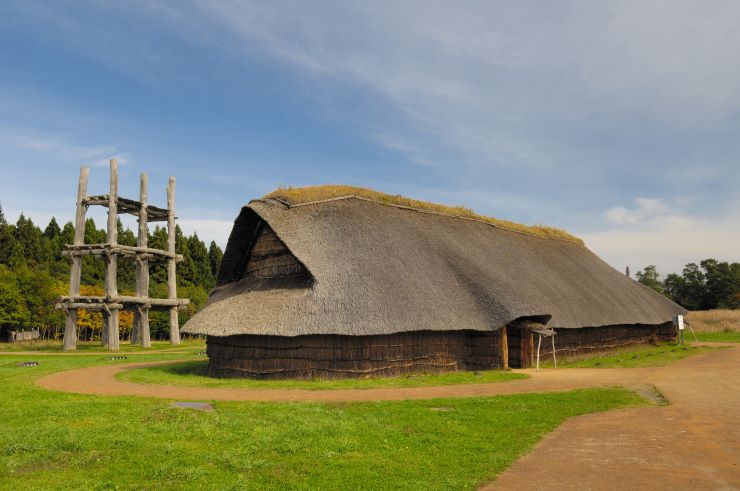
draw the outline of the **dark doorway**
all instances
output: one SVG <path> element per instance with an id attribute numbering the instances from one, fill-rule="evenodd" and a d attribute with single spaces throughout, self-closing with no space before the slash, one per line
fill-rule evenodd
<path id="1" fill-rule="evenodd" d="M 509 367 L 514 368 L 528 368 L 533 365 L 534 347 L 534 341 L 532 329 L 509 325 L 507 328 L 508 352 L 508 357 Z"/>

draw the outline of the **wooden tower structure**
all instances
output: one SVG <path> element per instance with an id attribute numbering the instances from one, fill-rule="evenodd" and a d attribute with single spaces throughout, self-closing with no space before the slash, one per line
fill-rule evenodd
<path id="1" fill-rule="evenodd" d="M 76 350 L 78 309 L 103 312 L 102 344 L 111 350 L 119 350 L 119 311 L 125 309 L 134 311 L 134 322 L 131 337 L 132 344 L 139 344 L 143 347 L 150 347 L 149 309 L 168 310 L 171 344 L 180 344 L 178 309 L 186 306 L 190 300 L 177 298 L 176 277 L 176 263 L 184 259 L 175 252 L 175 177 L 169 177 L 167 189 L 167 209 L 148 205 L 148 176 L 143 172 L 140 177 L 140 197 L 138 201 L 118 196 L 118 163 L 116 159 L 110 159 L 110 186 L 108 195 L 87 195 L 89 167 L 81 167 L 77 197 L 74 242 L 65 246 L 64 254 L 71 257 L 71 265 L 69 295 L 60 297 L 57 307 L 67 312 L 64 335 L 64 350 Z M 82 259 L 86 254 L 102 258 L 105 263 L 105 296 L 81 296 L 80 291 Z M 95 205 L 108 207 L 107 242 L 100 244 L 84 244 L 85 216 L 88 207 Z M 149 264 L 153 261 L 167 262 L 168 298 L 149 298 Z M 136 261 L 136 296 L 119 296 L 117 285 L 117 267 L 119 259 Z M 118 244 L 118 213 L 128 213 L 138 217 L 138 236 L 136 247 Z M 167 221 L 168 249 L 163 250 L 148 248 L 148 222 Z"/>

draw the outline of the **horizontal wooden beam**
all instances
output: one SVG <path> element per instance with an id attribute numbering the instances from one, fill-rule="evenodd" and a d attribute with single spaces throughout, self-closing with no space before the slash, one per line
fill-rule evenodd
<path id="1" fill-rule="evenodd" d="M 143 204 L 139 201 L 127 198 L 117 197 L 117 203 L 118 213 L 126 213 L 138 216 Z M 148 221 L 168 221 L 168 210 L 166 209 L 150 205 L 145 205 L 147 208 L 147 217 Z M 109 194 L 102 194 L 104 195 L 86 196 L 83 200 L 83 204 L 87 206 L 95 205 L 108 207 L 110 202 Z"/>
<path id="2" fill-rule="evenodd" d="M 111 303 L 107 304 L 103 303 L 99 304 L 84 303 L 72 302 L 60 302 L 55 305 L 56 310 L 69 310 L 84 309 L 92 311 L 118 310 L 124 309 L 124 304 Z"/>
<path id="3" fill-rule="evenodd" d="M 121 304 L 144 305 L 170 307 L 177 307 L 189 305 L 190 299 L 141 297 L 131 296 L 125 296 L 121 295 L 109 297 L 103 296 L 83 296 L 79 295 L 75 296 L 69 296 L 60 296 L 59 299 L 60 304 L 71 303 L 76 303 L 88 305 L 92 305 L 110 303 Z"/>
<path id="4" fill-rule="evenodd" d="M 124 304 L 107 304 L 109 310 L 137 311 L 139 309 L 158 311 L 169 311 L 174 307 L 170 306 L 148 305 Z M 71 311 L 79 309 L 84 309 L 90 311 L 105 311 L 105 304 L 85 303 L 59 303 L 55 305 L 57 310 L 67 310 Z M 182 310 L 186 309 L 186 305 L 180 305 L 175 307 L 178 310 Z"/>
<path id="5" fill-rule="evenodd" d="M 164 260 L 176 259 L 174 261 L 181 262 L 184 256 L 166 251 L 145 247 L 129 246 L 117 244 L 115 245 L 105 243 L 103 244 L 64 245 L 63 255 L 74 256 L 117 254 L 126 257 L 134 258 L 138 255 L 141 259 Z"/>

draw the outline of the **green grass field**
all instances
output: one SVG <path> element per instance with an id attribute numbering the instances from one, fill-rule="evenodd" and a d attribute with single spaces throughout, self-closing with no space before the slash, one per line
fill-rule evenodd
<path id="1" fill-rule="evenodd" d="M 695 332 L 699 342 L 727 342 L 740 343 L 740 332 Z M 694 338 L 689 331 L 685 336 L 686 341 L 690 342 L 694 341 Z"/>
<path id="2" fill-rule="evenodd" d="M 681 359 L 718 348 L 702 346 L 693 346 L 689 344 L 679 345 L 669 343 L 656 346 L 643 346 L 626 349 L 606 354 L 574 359 L 567 359 L 558 362 L 558 368 L 620 368 L 643 367 L 662 366 Z M 553 362 L 549 361 L 542 366 L 552 367 Z"/>
<path id="3" fill-rule="evenodd" d="M 202 387 L 214 387 L 292 389 L 318 390 L 333 389 L 363 389 L 387 387 L 411 387 L 479 383 L 503 382 L 518 379 L 529 378 L 524 374 L 495 370 L 476 372 L 465 371 L 436 374 L 425 374 L 387 378 L 348 379 L 328 380 L 266 380 L 214 378 L 206 376 L 208 361 L 201 359 L 168 365 L 135 369 L 119 373 L 116 377 L 125 381 L 149 384 L 180 385 Z"/>
<path id="4" fill-rule="evenodd" d="M 593 389 L 563 393 L 535 394 L 463 399 L 344 404 L 215 402 L 212 413 L 172 408 L 167 400 L 126 397 L 88 396 L 53 392 L 35 387 L 34 380 L 43 374 L 85 366 L 114 363 L 105 354 L 70 356 L 1 355 L 0 376 L 4 383 L 0 403 L 4 423 L 0 427 L 0 489 L 424 489 L 472 489 L 494 477 L 569 416 L 646 403 L 635 393 L 620 389 Z M 182 358 L 182 352 L 162 354 L 128 354 L 128 362 Z M 28 360 L 40 361 L 39 367 L 21 368 L 15 364 Z"/>

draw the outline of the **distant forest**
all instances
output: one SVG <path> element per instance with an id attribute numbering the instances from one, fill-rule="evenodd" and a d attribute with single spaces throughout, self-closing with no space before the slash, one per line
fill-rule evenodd
<path id="1" fill-rule="evenodd" d="M 43 339 L 58 339 L 63 335 L 64 313 L 54 309 L 58 296 L 68 294 L 70 262 L 68 258 L 62 255 L 63 245 L 73 243 L 74 227 L 70 221 L 61 228 L 54 217 L 43 230 L 22 214 L 14 225 L 7 222 L 0 206 L 0 331 L 39 329 Z M 186 310 L 180 311 L 180 325 L 185 322 L 207 301 L 208 291 L 213 288 L 223 252 L 214 241 L 208 246 L 194 234 L 186 237 L 177 226 L 176 233 L 176 252 L 185 258 L 177 267 L 178 297 L 192 300 Z M 83 260 L 81 290 L 82 295 L 103 295 L 105 265 L 102 260 L 87 255 Z M 80 310 L 78 321 L 80 328 L 80 339 L 87 340 L 99 339 L 102 327 L 102 314 Z M 162 263 L 150 263 L 150 296 L 167 298 L 167 280 L 166 265 Z M 124 295 L 133 295 L 135 288 L 135 261 L 121 260 L 118 266 L 118 291 Z M 169 320 L 167 312 L 153 312 L 149 315 L 152 339 L 166 339 L 169 335 Z M 97 228 L 93 219 L 88 218 L 85 227 L 85 243 L 106 243 L 106 230 Z M 149 234 L 149 247 L 167 250 L 167 230 L 157 225 Z M 118 242 L 123 245 L 136 246 L 136 235 L 118 221 Z M 120 320 L 121 335 L 125 340 L 130 334 L 133 318 L 132 312 L 122 312 Z"/>
<path id="2" fill-rule="evenodd" d="M 680 275 L 673 273 L 667 275 L 662 281 L 654 265 L 650 265 L 635 274 L 639 282 L 663 294 L 688 310 L 731 309 L 740 309 L 740 263 L 721 262 L 714 259 L 705 259 L 698 264 L 694 263 L 687 264 Z"/>

